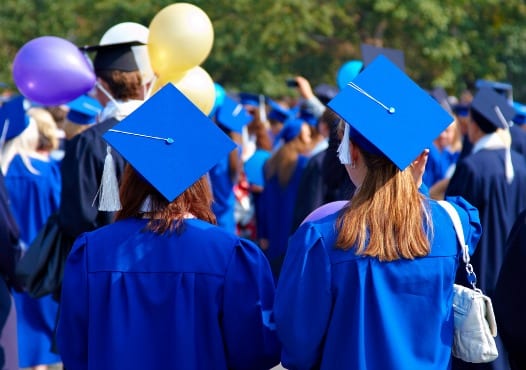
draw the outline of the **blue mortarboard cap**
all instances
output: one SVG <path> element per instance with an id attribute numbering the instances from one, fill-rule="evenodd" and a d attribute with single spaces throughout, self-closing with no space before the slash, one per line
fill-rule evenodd
<path id="1" fill-rule="evenodd" d="M 92 97 L 87 95 L 82 95 L 76 99 L 66 104 L 70 109 L 67 115 L 67 119 L 72 122 L 78 124 L 92 124 L 96 122 L 97 115 L 101 112 L 102 108 L 103 108 L 99 101 Z"/>
<path id="2" fill-rule="evenodd" d="M 278 142 L 282 139 L 286 143 L 292 140 L 298 136 L 301 132 L 301 128 L 304 122 L 302 119 L 295 117 L 291 117 L 285 121 L 283 127 L 277 136 L 275 141 Z"/>
<path id="3" fill-rule="evenodd" d="M 515 114 L 515 110 L 508 102 L 504 95 L 501 95 L 492 88 L 488 87 L 483 87 L 477 91 L 471 104 L 471 113 L 472 117 L 481 129 L 485 132 L 492 132 L 499 128 L 505 129 L 508 128 L 508 124 L 513 118 Z"/>
<path id="4" fill-rule="evenodd" d="M 301 107 L 298 114 L 298 118 L 299 118 L 305 122 L 312 126 L 316 126 L 318 122 L 318 118 L 310 111 L 306 109 L 303 107 Z"/>
<path id="5" fill-rule="evenodd" d="M 253 116 L 245 109 L 241 103 L 239 103 L 230 97 L 225 95 L 222 105 L 218 109 L 216 115 L 216 119 L 218 123 L 228 129 L 228 130 L 240 133 L 242 132 L 242 128 L 253 120 Z"/>
<path id="6" fill-rule="evenodd" d="M 0 136 L 2 136 L 7 125 L 7 130 L 5 133 L 5 140 L 9 140 L 21 134 L 29 124 L 29 118 L 25 111 L 29 108 L 30 104 L 23 96 L 19 95 L 9 99 L 8 101 L 4 102 L 0 108 Z"/>
<path id="7" fill-rule="evenodd" d="M 513 106 L 515 110 L 515 114 L 513 120 L 514 123 L 518 125 L 524 125 L 526 122 L 526 105 L 523 104 L 518 102 L 513 102 Z"/>
<path id="8" fill-rule="evenodd" d="M 457 116 L 460 117 L 466 117 L 469 115 L 470 105 L 471 104 L 463 103 L 457 103 L 459 104 L 455 104 L 452 108 L 453 113 Z"/>
<path id="9" fill-rule="evenodd" d="M 403 51 L 397 49 L 377 47 L 373 45 L 365 44 L 361 44 L 361 52 L 365 67 L 366 67 L 370 64 L 375 60 L 377 56 L 382 55 L 386 57 L 399 68 L 403 71 L 405 71 L 405 60 Z"/>
<path id="10" fill-rule="evenodd" d="M 184 96 L 173 84 L 167 84 L 122 121 L 106 132 L 103 137 L 114 149 L 122 155 L 135 170 L 139 173 L 170 202 L 177 197 L 221 160 L 225 158 L 236 146 L 221 129 Z"/>
<path id="11" fill-rule="evenodd" d="M 267 118 L 271 120 L 277 121 L 283 123 L 291 116 L 291 112 L 287 109 L 283 107 L 273 100 L 269 99 L 268 102 L 267 102 L 271 109 L 267 115 Z"/>
<path id="12" fill-rule="evenodd" d="M 255 107 L 259 107 L 260 103 L 260 99 L 258 94 L 257 94 L 242 92 L 243 93 L 239 93 L 239 97 L 241 104 Z"/>
<path id="13" fill-rule="evenodd" d="M 435 138 L 453 121 L 453 117 L 448 114 L 427 92 L 422 89 L 385 56 L 380 55 L 328 104 L 346 123 L 366 141 L 366 145 L 351 134 L 351 135 L 365 151 L 368 144 L 387 157 L 401 170 L 405 169 L 425 148 L 430 146 Z"/>
<path id="14" fill-rule="evenodd" d="M 504 96 L 510 103 L 513 101 L 513 88 L 510 83 L 494 81 L 480 79 L 475 82 L 476 89 L 488 88 L 492 89 L 499 94 Z"/>
<path id="15" fill-rule="evenodd" d="M 263 167 L 266 161 L 270 158 L 271 154 L 270 152 L 264 150 L 258 149 L 254 153 L 244 164 L 244 169 L 247 179 L 250 184 L 261 186 L 265 184 Z"/>

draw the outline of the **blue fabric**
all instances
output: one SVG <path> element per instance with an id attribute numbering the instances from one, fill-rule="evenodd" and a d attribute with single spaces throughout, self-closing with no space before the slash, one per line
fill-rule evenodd
<path id="1" fill-rule="evenodd" d="M 258 222 L 258 234 L 260 238 L 268 239 L 268 248 L 265 252 L 272 264 L 276 260 L 282 258 L 286 250 L 288 239 L 291 233 L 294 209 L 301 177 L 308 161 L 307 157 L 300 155 L 297 161 L 296 167 L 287 185 L 284 188 L 280 185 L 276 174 L 266 182 L 262 195 L 260 204 L 263 209 L 261 211 L 261 218 Z"/>
<path id="2" fill-rule="evenodd" d="M 477 286 L 482 289 L 484 293 L 492 297 L 503 259 L 505 242 L 515 220 L 522 210 L 526 209 L 526 161 L 521 155 L 512 150 L 511 157 L 515 175 L 513 182 L 508 184 L 505 175 L 505 149 L 496 150 L 482 150 L 466 157 L 458 163 L 454 174 L 446 191 L 446 195 L 453 196 L 462 196 L 480 210 L 480 216 L 483 232 L 479 245 L 472 259 L 472 263 L 478 279 Z M 467 285 L 464 273 L 458 277 L 458 282 Z"/>
<path id="3" fill-rule="evenodd" d="M 459 264 L 461 254 L 451 220 L 446 212 L 434 201 L 430 201 L 434 232 L 430 254 L 422 258 L 381 263 L 376 258 L 357 256 L 352 250 L 344 251 L 333 247 L 337 236 L 335 226 L 336 214 L 302 225 L 291 238 L 277 289 L 274 311 L 278 335 L 283 345 L 282 358 L 283 366 L 290 369 L 345 369 L 362 370 L 407 369 L 432 370 L 449 368 L 453 335 L 452 297 L 455 272 Z M 450 199 L 457 204 L 468 245 L 472 253 L 481 232 L 477 210 L 461 199 Z"/>
<path id="4" fill-rule="evenodd" d="M 25 166 L 21 157 L 17 155 L 13 159 L 9 167 L 5 178 L 5 182 L 11 201 L 11 210 L 20 228 L 21 239 L 27 246 L 31 243 L 50 215 L 58 210 L 60 199 L 61 181 L 59 163 L 54 161 L 47 162 L 31 158 L 30 163 L 40 174 L 32 174 Z M 60 357 L 56 354 L 51 352 L 51 345 L 53 336 L 58 305 L 50 295 L 39 299 L 32 298 L 26 293 L 15 293 L 14 296 L 17 313 L 19 359 L 20 367 L 29 367 L 41 364 L 51 364 L 60 362 Z"/>
<path id="5" fill-rule="evenodd" d="M 231 177 L 229 163 L 229 158 L 227 155 L 213 167 L 209 172 L 209 177 L 211 184 L 214 200 L 212 205 L 212 209 L 217 219 L 217 224 L 229 232 L 236 233 L 236 224 L 234 214 L 235 201 L 234 186 Z"/>
<path id="6" fill-rule="evenodd" d="M 265 182 L 264 178 L 263 167 L 267 159 L 272 155 L 269 151 L 261 149 L 257 149 L 254 153 L 244 164 L 244 170 L 247 177 L 248 183 L 259 186 L 264 186 Z"/>
<path id="7" fill-rule="evenodd" d="M 445 174 L 444 163 L 441 157 L 441 154 L 437 147 L 433 144 L 429 146 L 429 154 L 425 170 L 423 177 L 423 183 L 428 187 L 430 187 L 440 180 L 443 179 Z"/>
<path id="8" fill-rule="evenodd" d="M 144 231 L 146 219 L 128 219 L 80 236 L 75 243 L 67 261 L 62 290 L 62 302 L 57 337 L 57 342 L 66 368 L 76 370 L 84 369 L 103 370 L 125 369 L 132 370 L 173 368 L 193 370 L 226 369 L 270 369 L 278 363 L 280 349 L 270 316 L 274 298 L 274 286 L 268 262 L 257 246 L 198 219 L 185 220 L 184 232 L 159 235 Z"/>

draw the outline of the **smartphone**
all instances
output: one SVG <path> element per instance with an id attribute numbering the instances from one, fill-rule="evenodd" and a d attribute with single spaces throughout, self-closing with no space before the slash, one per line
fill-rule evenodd
<path id="1" fill-rule="evenodd" d="M 292 78 L 290 78 L 286 80 L 286 85 L 289 87 L 298 87 L 298 84 L 296 80 Z"/>

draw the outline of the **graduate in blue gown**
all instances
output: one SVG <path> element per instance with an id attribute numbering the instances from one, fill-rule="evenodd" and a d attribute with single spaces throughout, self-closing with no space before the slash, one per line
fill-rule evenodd
<path id="1" fill-rule="evenodd" d="M 473 145 L 471 153 L 460 161 L 446 191 L 446 195 L 462 196 L 479 209 L 483 233 L 479 244 L 471 262 L 479 281 L 477 285 L 488 296 L 493 297 L 498 276 L 504 257 L 506 239 L 518 215 L 526 206 L 526 163 L 524 156 L 510 149 L 509 136 L 507 132 L 508 123 L 513 117 L 514 111 L 505 98 L 488 87 L 478 90 L 471 105 L 471 120 L 468 124 L 468 136 Z M 496 340 L 500 357 L 490 364 L 468 364 L 455 361 L 454 369 L 508 369 L 505 351 L 498 336 Z M 456 281 L 469 287 L 464 273 L 460 273 Z"/>
<path id="2" fill-rule="evenodd" d="M 453 282 L 462 254 L 451 220 L 443 208 L 417 190 L 422 178 L 427 153 L 424 149 L 454 119 L 385 57 L 380 56 L 330 102 L 329 106 L 345 121 L 345 131 L 338 155 L 357 189 L 350 201 L 341 211 L 304 223 L 291 238 L 277 289 L 274 313 L 278 335 L 283 345 L 282 362 L 284 367 L 294 369 L 345 369 L 362 370 L 411 369 L 427 370 L 446 369 L 450 368 L 453 337 Z M 472 253 L 481 232 L 477 210 L 460 198 L 450 199 L 460 215 L 469 248 Z M 415 105 L 432 118 L 424 128 L 420 124 L 420 113 L 413 110 Z M 408 139 L 402 145 L 400 138 Z"/>
<path id="3" fill-rule="evenodd" d="M 215 113 L 215 121 L 224 132 L 233 140 L 238 143 L 238 147 L 228 154 L 208 172 L 211 183 L 214 200 L 212 208 L 217 220 L 218 225 L 233 233 L 237 232 L 234 210 L 236 201 L 234 191 L 234 185 L 238 182 L 242 165 L 241 156 L 241 134 L 242 128 L 252 120 L 252 116 L 244 109 L 242 105 L 230 97 L 225 95 L 222 103 L 217 109 Z"/>
<path id="4" fill-rule="evenodd" d="M 176 88 L 169 83 L 149 99 L 134 113 L 103 136 L 128 162 L 120 191 L 122 206 L 113 224 L 82 235 L 76 241 L 68 258 L 64 275 L 57 341 L 66 369 L 126 370 L 159 369 L 268 369 L 278 364 L 280 346 L 275 333 L 271 312 L 274 298 L 274 284 L 268 262 L 258 246 L 215 225 L 215 217 L 211 209 L 212 196 L 206 172 L 235 148 L 235 144 Z"/>
<path id="5" fill-rule="evenodd" d="M 280 135 L 283 145 L 266 161 L 264 169 L 265 179 L 265 186 L 260 199 L 261 208 L 257 222 L 259 243 L 264 250 L 271 264 L 276 280 L 279 275 L 282 261 L 286 250 L 288 238 L 291 233 L 295 203 L 302 175 L 309 158 L 307 154 L 310 150 L 310 128 L 302 119 L 290 118 L 285 123 Z"/>
<path id="6" fill-rule="evenodd" d="M 56 132 L 56 127 L 50 113 L 40 108 L 31 108 L 31 119 L 26 113 L 24 107 L 24 100 L 22 96 L 14 102 L 18 101 L 19 113 L 16 118 L 10 113 L 10 124 L 24 125 L 27 121 L 27 127 L 16 137 L 9 140 L 3 148 L 2 159 L 2 168 L 5 173 L 5 183 L 10 199 L 11 210 L 20 229 L 20 238 L 25 246 L 29 246 L 52 213 L 56 212 L 59 206 L 61 185 L 61 180 L 59 164 L 51 158 L 49 153 L 58 146 L 58 138 L 54 137 L 45 138 L 56 143 L 45 150 L 37 151 L 39 144 L 39 127 L 47 123 L 51 133 Z M 56 317 L 59 304 L 49 295 L 37 299 L 32 297 L 26 292 L 15 292 L 14 295 L 17 311 L 19 366 L 23 368 L 60 363 L 60 357 L 51 351 Z"/>

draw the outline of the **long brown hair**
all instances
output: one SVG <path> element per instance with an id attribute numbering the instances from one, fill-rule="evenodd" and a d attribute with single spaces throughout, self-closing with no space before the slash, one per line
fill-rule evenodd
<path id="1" fill-rule="evenodd" d="M 122 205 L 122 209 L 116 214 L 116 221 L 134 217 L 144 217 L 150 219 L 145 229 L 161 234 L 167 231 L 182 231 L 183 220 L 187 215 L 191 215 L 197 218 L 211 223 L 216 224 L 216 218 L 211 209 L 213 198 L 208 180 L 205 175 L 198 180 L 181 194 L 174 201 L 169 202 L 127 163 L 123 176 L 122 183 L 120 187 L 120 197 Z M 141 207 L 148 197 L 150 202 L 150 211 L 146 212 L 141 211 Z"/>
<path id="2" fill-rule="evenodd" d="M 266 162 L 264 168 L 265 177 L 267 180 L 271 178 L 275 175 L 277 175 L 280 186 L 286 187 L 296 167 L 299 154 L 305 154 L 309 152 L 311 148 L 311 145 L 303 140 L 302 134 L 300 134 L 290 141 L 282 145 Z"/>
<path id="3" fill-rule="evenodd" d="M 401 172 L 387 157 L 370 154 L 360 149 L 368 170 L 362 185 L 357 189 L 348 205 L 339 216 L 337 221 L 338 235 L 336 244 L 338 248 L 346 250 L 354 246 L 356 254 L 375 257 L 382 261 L 391 261 L 403 258 L 408 259 L 427 255 L 430 250 L 429 238 L 432 232 L 429 212 L 425 204 L 423 196 L 419 192 L 409 168 Z M 427 224 L 429 236 L 424 228 L 424 220 Z"/>

